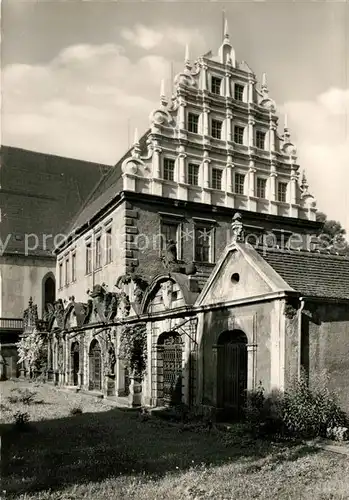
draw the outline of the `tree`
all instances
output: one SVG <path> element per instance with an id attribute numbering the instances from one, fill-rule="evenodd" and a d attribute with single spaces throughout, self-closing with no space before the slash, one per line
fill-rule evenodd
<path id="1" fill-rule="evenodd" d="M 323 223 L 323 226 L 321 234 L 321 241 L 324 247 L 330 247 L 339 253 L 349 255 L 349 244 L 346 238 L 346 232 L 339 221 L 331 220 L 327 218 L 327 215 L 322 212 L 318 212 L 316 218 L 317 221 Z"/>
<path id="2" fill-rule="evenodd" d="M 27 365 L 31 373 L 41 369 L 46 360 L 46 356 L 45 343 L 43 336 L 35 331 L 23 336 L 17 344 L 19 360 L 18 361 L 19 364 L 23 362 Z"/>

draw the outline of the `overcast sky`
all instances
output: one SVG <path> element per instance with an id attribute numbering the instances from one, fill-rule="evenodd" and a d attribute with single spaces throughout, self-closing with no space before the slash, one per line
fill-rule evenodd
<path id="1" fill-rule="evenodd" d="M 226 11 L 231 39 L 238 60 L 245 60 L 260 79 L 262 73 L 266 71 L 271 97 L 276 101 L 281 124 L 286 109 L 292 137 L 297 145 L 301 167 L 306 170 L 311 191 L 318 200 L 318 207 L 332 218 L 339 219 L 349 234 L 349 3 L 342 1 L 313 2 L 270 1 L 248 2 L 154 2 L 44 1 L 2 0 L 2 144 L 110 164 L 114 164 L 127 148 L 135 126 L 142 132 L 147 128 L 149 113 L 157 103 L 161 78 L 166 78 L 166 86 L 170 89 L 171 61 L 175 72 L 182 69 L 185 43 L 189 43 L 192 60 L 211 49 L 216 52 L 222 40 L 222 8 Z"/>

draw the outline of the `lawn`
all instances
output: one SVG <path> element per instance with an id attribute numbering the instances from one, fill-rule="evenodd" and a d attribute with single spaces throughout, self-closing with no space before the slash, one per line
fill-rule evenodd
<path id="1" fill-rule="evenodd" d="M 135 411 L 114 408 L 85 395 L 71 393 L 48 386 L 17 382 L 2 382 L 2 404 L 9 408 L 2 411 L 2 487 L 4 499 L 40 500 L 53 499 L 60 500 L 91 499 L 96 500 L 119 499 L 245 499 L 349 499 L 349 466 L 347 457 L 320 451 L 304 444 L 276 443 L 252 439 L 237 432 L 237 426 L 226 430 L 217 429 L 194 431 L 177 424 L 170 423 L 153 416 L 145 420 Z M 41 402 L 28 405 L 7 402 L 12 388 L 25 386 L 37 391 L 36 400 Z M 28 411 L 32 426 L 26 431 L 16 431 L 10 422 L 11 416 L 18 409 Z M 84 413 L 71 416 L 70 409 L 80 407 Z"/>

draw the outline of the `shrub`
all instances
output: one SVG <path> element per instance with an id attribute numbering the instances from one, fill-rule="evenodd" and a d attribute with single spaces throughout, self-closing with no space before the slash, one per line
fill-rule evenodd
<path id="1" fill-rule="evenodd" d="M 30 418 L 28 413 L 26 412 L 17 411 L 13 416 L 14 420 L 14 424 L 16 429 L 21 430 L 27 429 L 29 426 L 29 422 Z"/>
<path id="2" fill-rule="evenodd" d="M 295 381 L 290 388 L 285 393 L 283 400 L 283 419 L 286 427 L 291 434 L 301 437 L 312 437 L 319 436 L 326 437 L 327 429 L 347 425 L 347 417 L 340 407 L 336 395 L 330 392 L 326 385 L 323 381 L 317 382 L 310 388 L 303 373 L 299 379 Z"/>
<path id="3" fill-rule="evenodd" d="M 70 415 L 74 416 L 77 415 L 81 415 L 83 412 L 83 410 L 79 407 L 73 407 L 70 411 Z"/>
<path id="4" fill-rule="evenodd" d="M 246 422 L 249 426 L 252 433 L 256 435 L 264 435 L 281 434 L 283 431 L 282 406 L 283 408 L 282 396 L 277 392 L 272 392 L 267 398 L 265 395 L 265 390 L 260 381 L 256 389 L 249 392 L 247 396 L 244 412 Z"/>
<path id="5" fill-rule="evenodd" d="M 33 403 L 35 397 L 37 393 L 37 392 L 26 389 L 22 390 L 22 389 L 15 388 L 11 390 L 12 395 L 11 395 L 7 398 L 9 402 L 13 404 L 16 403 L 22 403 L 28 405 L 32 403 Z"/>

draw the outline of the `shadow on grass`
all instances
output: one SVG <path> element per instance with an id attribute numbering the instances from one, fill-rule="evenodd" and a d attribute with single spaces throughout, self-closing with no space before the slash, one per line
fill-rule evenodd
<path id="1" fill-rule="evenodd" d="M 304 454 L 315 453 L 317 449 L 307 446 L 301 447 L 291 443 L 274 444 L 268 441 L 255 440 L 246 436 L 234 435 L 234 425 L 228 433 L 214 429 L 198 432 L 152 417 L 143 421 L 138 412 L 120 409 L 113 409 L 105 412 L 81 414 L 60 419 L 35 422 L 25 431 L 20 432 L 11 425 L 0 425 L 2 437 L 2 489 L 7 490 L 8 498 L 14 497 L 21 493 L 50 489 L 54 491 L 70 485 L 80 484 L 92 481 L 99 482 L 109 477 L 121 475 L 146 474 L 150 476 L 161 476 L 167 472 L 184 470 L 198 464 L 217 465 L 236 461 L 242 458 L 254 460 L 273 454 L 277 462 L 288 460 L 295 460 Z M 288 453 L 279 453 L 287 447 Z"/>

